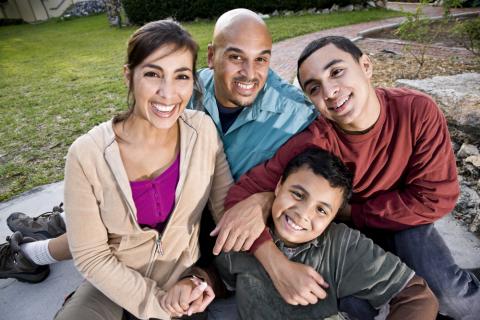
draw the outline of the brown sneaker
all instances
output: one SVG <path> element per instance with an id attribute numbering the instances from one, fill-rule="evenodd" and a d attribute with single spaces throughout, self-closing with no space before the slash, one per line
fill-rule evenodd
<path id="1" fill-rule="evenodd" d="M 50 270 L 48 265 L 42 266 L 36 264 L 24 255 L 20 247 L 20 244 L 36 241 L 35 239 L 24 237 L 21 232 L 17 232 L 6 238 L 7 242 L 0 245 L 0 279 L 7 278 L 15 278 L 20 281 L 25 282 L 35 283 L 43 281 L 48 275 Z"/>
<path id="2" fill-rule="evenodd" d="M 12 232 L 20 231 L 25 237 L 30 237 L 37 240 L 42 240 L 57 237 L 65 233 L 66 229 L 65 224 L 61 216 L 63 203 L 58 206 L 55 206 L 50 212 L 46 212 L 36 217 L 31 217 L 23 213 L 19 212 L 12 213 L 7 219 L 7 224 Z"/>

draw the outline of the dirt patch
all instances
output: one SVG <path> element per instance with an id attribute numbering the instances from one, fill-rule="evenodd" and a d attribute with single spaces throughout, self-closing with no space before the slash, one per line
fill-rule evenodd
<path id="1" fill-rule="evenodd" d="M 418 50 L 420 45 L 403 40 L 396 35 L 393 28 L 380 30 L 369 34 L 368 37 L 357 42 L 358 45 L 373 59 L 375 71 L 373 80 L 375 85 L 384 86 L 392 86 L 396 79 L 421 79 L 434 76 L 441 76 L 480 71 L 480 60 L 463 47 L 460 41 L 453 31 L 460 21 L 466 20 L 463 18 L 456 18 L 446 21 L 436 21 L 431 24 L 432 43 L 427 47 L 426 58 L 426 62 L 418 76 L 417 75 L 418 64 L 413 56 L 404 50 L 406 44 L 409 44 L 413 50 Z"/>
<path id="2" fill-rule="evenodd" d="M 463 21 L 469 18 L 454 18 L 446 21 L 444 20 L 435 21 L 431 23 L 429 29 L 429 33 L 431 36 L 430 40 L 432 44 L 436 46 L 453 47 L 462 47 L 462 43 L 458 38 L 453 31 L 454 27 L 458 24 L 459 21 Z M 398 37 L 395 33 L 397 29 L 396 28 L 392 28 L 368 34 L 368 37 L 372 38 L 385 39 L 394 39 L 407 40 Z"/>

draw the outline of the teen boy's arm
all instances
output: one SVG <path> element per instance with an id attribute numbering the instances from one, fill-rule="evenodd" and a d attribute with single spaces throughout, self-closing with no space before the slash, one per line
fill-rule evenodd
<path id="1" fill-rule="evenodd" d="M 413 226 L 432 223 L 453 210 L 459 194 L 455 159 L 445 117 L 434 101 L 428 96 L 414 92 L 404 97 L 405 105 L 405 112 L 410 112 L 410 123 L 404 123 L 399 129 L 410 132 L 404 144 L 411 144 L 412 152 L 401 178 L 397 183 L 397 188 L 389 191 L 379 192 L 362 203 L 351 203 L 351 217 L 356 227 L 360 229 L 366 227 L 390 230 L 401 230 Z M 388 180 L 393 168 L 385 168 L 384 179 Z M 393 146 L 393 150 L 400 152 L 401 148 Z M 392 158 L 396 154 L 390 154 Z"/>
<path id="2" fill-rule="evenodd" d="M 269 236 L 268 231 L 264 231 L 261 237 L 264 241 L 256 241 L 255 248 L 251 250 L 270 276 L 276 289 L 286 302 L 295 305 L 304 305 L 313 304 L 326 296 L 325 289 L 328 285 L 317 271 L 306 265 L 289 261 L 275 245 Z M 287 163 L 294 157 L 309 147 L 317 147 L 322 143 L 316 140 L 312 131 L 308 129 L 288 140 L 286 144 L 279 149 L 274 157 L 265 163 L 254 168 L 247 174 L 242 176 L 238 182 L 229 191 L 225 205 L 225 209 L 234 209 L 251 196 L 259 192 L 270 192 L 274 191 Z"/>

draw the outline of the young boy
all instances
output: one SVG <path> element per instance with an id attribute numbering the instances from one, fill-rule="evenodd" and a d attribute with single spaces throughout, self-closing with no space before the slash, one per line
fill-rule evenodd
<path id="1" fill-rule="evenodd" d="M 331 223 L 338 211 L 346 205 L 351 193 L 352 175 L 338 158 L 321 149 L 313 148 L 306 150 L 290 161 L 277 185 L 271 212 L 271 235 L 278 248 L 292 261 L 299 262 L 310 266 L 323 276 L 322 286 L 327 294 L 316 303 L 300 306 L 296 306 L 286 303 L 277 292 L 267 274 L 254 257 L 245 253 L 228 253 L 220 255 L 215 262 L 224 281 L 229 289 L 235 289 L 239 315 L 243 319 L 340 319 L 338 312 L 338 299 L 348 296 L 353 296 L 366 300 L 383 315 L 390 319 L 435 319 L 438 308 L 438 302 L 423 279 L 418 276 L 395 256 L 385 252 L 359 232 L 341 224 Z"/>

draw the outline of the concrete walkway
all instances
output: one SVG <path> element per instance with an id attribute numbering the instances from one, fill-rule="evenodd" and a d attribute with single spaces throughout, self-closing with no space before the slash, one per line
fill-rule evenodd
<path id="1" fill-rule="evenodd" d="M 404 17 L 398 17 L 382 20 L 363 23 L 342 27 L 325 30 L 285 40 L 274 44 L 272 50 L 271 66 L 280 76 L 292 82 L 296 76 L 297 60 L 301 52 L 307 44 L 316 39 L 325 36 L 331 35 L 344 36 L 353 39 L 357 38 L 360 33 L 370 29 L 383 27 L 403 21 Z M 407 12 L 414 12 L 416 7 L 415 3 L 388 2 L 387 8 L 393 10 L 403 10 Z M 437 7 L 427 6 L 424 10 L 425 15 L 432 17 L 438 17 L 442 15 L 443 11 L 443 7 Z M 451 13 L 456 14 L 475 12 L 480 13 L 480 8 L 467 8 L 465 9 L 453 9 Z M 320 20 L 323 15 L 318 15 Z"/>
<path id="2" fill-rule="evenodd" d="M 42 320 L 51 319 L 60 307 L 65 296 L 76 288 L 82 279 L 70 260 L 51 266 L 51 274 L 44 282 L 32 285 L 19 282 L 13 279 L 0 280 L 0 320 Z M 301 51 L 308 42 L 320 36 L 327 35 L 342 35 L 352 38 L 356 37 L 358 33 L 366 29 L 385 25 L 400 21 L 401 17 L 387 20 L 365 23 L 323 31 L 287 40 L 274 44 L 273 48 L 272 67 L 283 77 L 290 80 L 294 77 L 296 70 L 296 60 Z M 5 221 L 8 215 L 13 212 L 18 211 L 34 216 L 49 210 L 63 200 L 63 181 L 34 189 L 15 198 L 0 204 L 0 240 L 4 238 L 11 233 L 7 227 Z M 450 247 L 458 264 L 464 268 L 480 267 L 480 241 L 452 218 L 447 216 L 436 224 Z M 404 4 L 410 8 L 412 4 Z M 433 10 L 435 16 L 437 11 Z"/>

